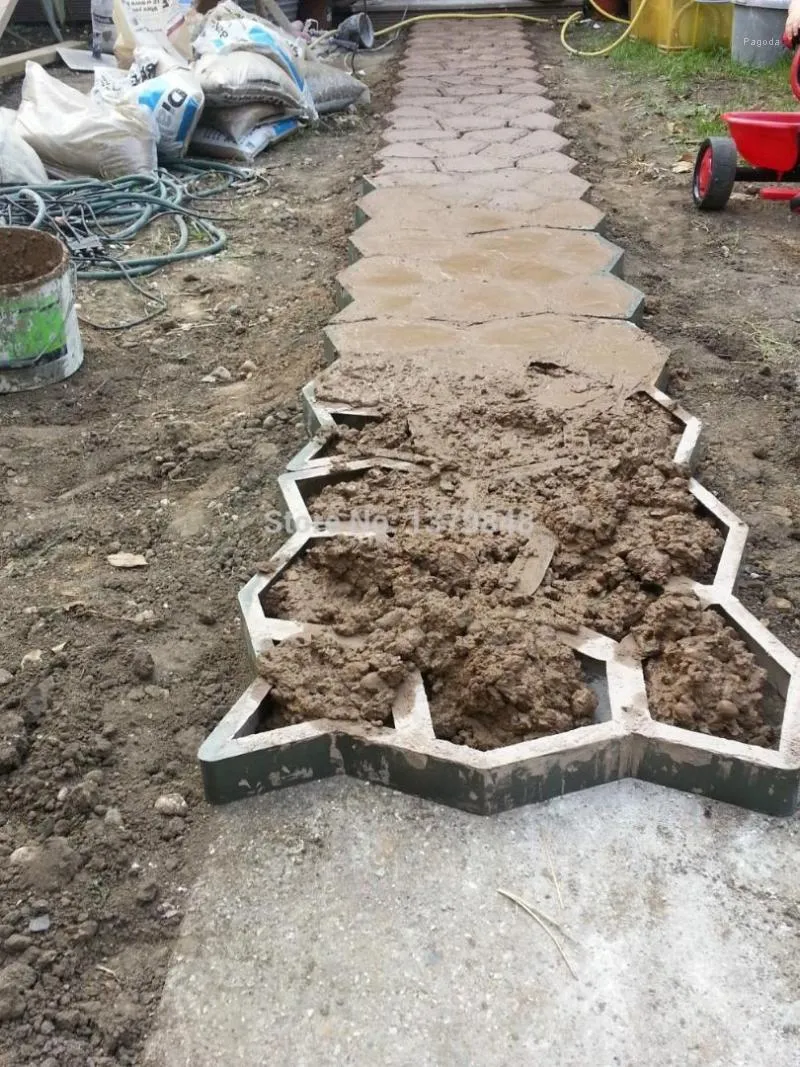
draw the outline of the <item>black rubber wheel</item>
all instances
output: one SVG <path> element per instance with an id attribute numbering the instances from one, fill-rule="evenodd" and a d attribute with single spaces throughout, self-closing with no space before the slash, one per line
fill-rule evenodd
<path id="1" fill-rule="evenodd" d="M 735 183 L 738 160 L 737 150 L 733 140 L 726 137 L 710 137 L 703 142 L 698 153 L 693 174 L 692 193 L 695 205 L 702 211 L 722 210 L 728 202 Z"/>

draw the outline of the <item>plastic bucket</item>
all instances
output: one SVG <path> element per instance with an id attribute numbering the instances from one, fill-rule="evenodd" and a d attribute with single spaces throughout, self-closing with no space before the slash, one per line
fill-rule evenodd
<path id="1" fill-rule="evenodd" d="M 79 368 L 84 359 L 75 306 L 74 274 L 66 247 L 52 235 L 25 228 L 0 227 L 0 394 L 38 388 L 67 378 Z"/>
<path id="2" fill-rule="evenodd" d="M 766 67 L 776 64 L 786 52 L 781 40 L 787 16 L 789 0 L 734 0 L 733 29 L 731 39 L 731 55 L 734 60 L 749 66 Z"/>

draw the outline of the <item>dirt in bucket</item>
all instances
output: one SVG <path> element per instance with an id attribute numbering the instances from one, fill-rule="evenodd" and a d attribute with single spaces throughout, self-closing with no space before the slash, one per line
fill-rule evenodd
<path id="1" fill-rule="evenodd" d="M 50 274 L 66 262 L 66 252 L 61 243 L 49 235 L 32 230 L 13 227 L 0 228 L 0 288 L 11 286 L 19 286 L 43 280 Z"/>

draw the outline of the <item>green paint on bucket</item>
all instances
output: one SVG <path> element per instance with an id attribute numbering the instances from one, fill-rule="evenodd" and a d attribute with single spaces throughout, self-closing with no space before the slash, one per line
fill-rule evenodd
<path id="1" fill-rule="evenodd" d="M 35 388 L 64 379 L 76 371 L 82 362 L 83 354 L 75 307 L 74 275 L 66 248 L 55 237 L 25 228 L 0 227 L 0 394 Z"/>

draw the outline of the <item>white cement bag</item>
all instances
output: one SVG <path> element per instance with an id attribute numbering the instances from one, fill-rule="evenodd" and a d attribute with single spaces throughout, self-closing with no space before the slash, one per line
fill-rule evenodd
<path id="1" fill-rule="evenodd" d="M 51 76 L 39 65 L 29 61 L 26 65 L 21 104 L 17 115 L 16 130 L 46 163 L 73 173 L 109 179 L 129 174 L 154 172 L 157 167 L 155 122 L 151 114 L 135 104 L 113 105 L 88 97 Z"/>
<path id="2" fill-rule="evenodd" d="M 265 55 L 277 62 L 292 76 L 296 75 L 298 65 L 306 55 L 306 43 L 302 38 L 289 36 L 272 24 L 243 10 L 231 0 L 223 0 L 205 15 L 203 22 L 195 36 L 192 47 L 195 57 L 211 53 L 226 54 L 235 51 L 254 51 Z"/>
<path id="3" fill-rule="evenodd" d="M 309 121 L 316 119 L 316 113 L 310 96 L 305 89 L 301 91 L 284 69 L 266 56 L 248 52 L 236 52 L 228 54 L 219 55 L 213 54 L 203 56 L 193 65 L 208 104 L 220 107 L 226 107 L 257 103 L 273 105 L 286 115 L 299 117 Z"/>
<path id="4" fill-rule="evenodd" d="M 270 146 L 287 137 L 298 129 L 299 123 L 297 119 L 290 118 L 259 124 L 242 137 L 236 138 L 204 124 L 198 127 L 192 141 L 192 149 L 195 154 L 210 157 L 252 163 L 260 153 Z"/>
<path id="5" fill-rule="evenodd" d="M 175 68 L 156 76 L 150 76 L 158 67 L 157 59 L 147 65 L 140 65 L 137 61 L 128 73 L 102 69 L 95 70 L 92 98 L 116 105 L 121 103 L 136 104 L 152 113 L 157 127 L 157 155 L 166 161 L 179 159 L 186 154 L 191 137 L 199 122 L 204 103 L 204 95 L 199 81 L 190 70 Z"/>
<path id="6" fill-rule="evenodd" d="M 203 114 L 203 125 L 222 132 L 237 141 L 243 139 L 257 126 L 276 121 L 282 117 L 283 113 L 273 105 L 255 104 L 229 108 L 207 108 Z"/>
<path id="7" fill-rule="evenodd" d="M 193 11 L 192 0 L 113 0 L 113 19 L 117 35 L 113 51 L 121 69 L 128 69 L 133 61 L 135 49 L 144 47 L 153 48 L 168 52 L 180 59 L 187 60 L 191 58 L 191 43 L 186 23 Z"/>
<path id="8" fill-rule="evenodd" d="M 40 185 L 48 183 L 48 176 L 43 164 L 34 150 L 25 142 L 16 129 L 17 112 L 6 108 L 0 108 L 0 183 L 18 185 Z"/>

